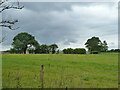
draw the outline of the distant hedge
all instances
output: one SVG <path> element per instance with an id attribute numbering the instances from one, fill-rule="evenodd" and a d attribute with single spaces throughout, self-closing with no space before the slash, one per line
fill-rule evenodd
<path id="1" fill-rule="evenodd" d="M 92 54 L 98 54 L 100 52 L 96 51 L 92 51 Z"/>
<path id="2" fill-rule="evenodd" d="M 112 50 L 108 50 L 107 52 L 120 52 L 120 49 L 110 49 Z"/>
<path id="3" fill-rule="evenodd" d="M 86 50 L 83 48 L 78 48 L 74 49 L 70 48 L 66 48 L 68 49 L 64 49 L 63 52 L 65 54 L 86 54 Z"/>
<path id="4" fill-rule="evenodd" d="M 83 48 L 78 48 L 74 49 L 74 54 L 86 54 L 86 50 Z"/>

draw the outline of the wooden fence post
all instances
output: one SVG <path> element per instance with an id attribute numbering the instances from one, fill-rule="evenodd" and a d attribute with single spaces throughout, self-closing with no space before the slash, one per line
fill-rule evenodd
<path id="1" fill-rule="evenodd" d="M 67 90 L 67 86 L 66 89 Z"/>
<path id="2" fill-rule="evenodd" d="M 44 66 L 42 64 L 41 66 L 41 86 L 43 89 L 43 70 Z"/>

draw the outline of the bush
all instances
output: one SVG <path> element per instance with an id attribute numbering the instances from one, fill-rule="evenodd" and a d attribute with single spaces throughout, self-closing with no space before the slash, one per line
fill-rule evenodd
<path id="1" fill-rule="evenodd" d="M 100 52 L 96 51 L 92 51 L 92 54 L 98 54 Z"/>
<path id="2" fill-rule="evenodd" d="M 70 48 L 66 48 L 68 49 L 64 49 L 63 52 L 65 54 L 86 54 L 86 50 L 83 48 L 78 48 L 74 49 Z"/>
<path id="3" fill-rule="evenodd" d="M 71 48 L 66 48 L 68 49 L 64 49 L 63 52 L 65 54 L 73 54 L 73 51 L 75 51 Z"/>
<path id="4" fill-rule="evenodd" d="M 83 48 L 78 48 L 74 49 L 74 54 L 86 54 L 86 50 Z"/>
<path id="5" fill-rule="evenodd" d="M 108 50 L 107 52 L 120 52 L 120 49 L 110 49 L 112 50 Z"/>
<path id="6" fill-rule="evenodd" d="M 59 54 L 59 50 L 57 50 L 56 54 Z"/>
<path id="7" fill-rule="evenodd" d="M 12 48 L 7 52 L 11 53 L 14 53 L 19 54 L 23 53 L 22 50 L 18 50 L 14 48 Z"/>

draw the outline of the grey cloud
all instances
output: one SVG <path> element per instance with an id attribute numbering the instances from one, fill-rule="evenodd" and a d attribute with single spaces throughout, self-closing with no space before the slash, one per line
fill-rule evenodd
<path id="1" fill-rule="evenodd" d="M 22 3 L 25 7 L 23 10 L 19 11 L 12 11 L 4 12 L 3 15 L 3 19 L 10 16 L 15 18 L 18 19 L 19 19 L 19 23 L 14 26 L 18 27 L 19 25 L 20 29 L 14 31 L 10 31 L 5 28 L 3 28 L 3 36 L 5 35 L 8 41 L 6 41 L 2 44 L 5 45 L 10 45 L 14 36 L 21 32 L 27 32 L 35 36 L 36 38 L 40 43 L 41 44 L 47 44 L 58 43 L 62 42 L 61 45 L 70 45 L 70 43 L 75 44 L 81 42 L 81 40 L 84 46 L 84 44 L 83 40 L 85 40 L 93 36 L 99 36 L 101 37 L 108 36 L 108 38 L 104 38 L 109 40 L 109 35 L 113 35 L 112 34 L 116 35 L 117 33 L 117 19 L 113 17 L 110 17 L 106 15 L 104 16 L 100 15 L 96 13 L 99 10 L 93 12 L 92 10 L 97 9 L 95 8 L 90 11 L 92 12 L 90 12 L 88 7 L 91 7 L 95 5 L 97 6 L 101 5 L 105 5 L 105 8 L 106 6 L 108 10 L 111 14 L 110 16 L 112 16 L 113 12 L 112 11 L 110 12 L 109 9 L 111 9 L 111 5 L 113 8 L 114 3 L 30 3 L 26 2 L 28 3 Z M 77 8 L 73 8 L 73 6 L 79 7 Z M 61 47 L 63 46 L 58 46 Z M 80 8 L 80 12 L 79 10 Z"/>
<path id="2" fill-rule="evenodd" d="M 106 2 L 102 3 L 98 3 L 88 2 L 71 2 L 73 3 L 69 2 L 46 2 L 48 3 L 44 2 L 39 2 L 41 3 L 37 2 L 24 2 L 20 4 L 24 5 L 22 6 L 26 6 L 24 7 L 26 8 L 33 11 L 40 12 L 38 11 L 45 12 L 54 11 L 58 11 L 71 10 L 71 6 L 73 5 L 84 6 L 90 7 L 89 6 L 98 4 L 101 5 L 99 4 L 104 5 L 104 4 L 110 7 L 114 5 L 114 3 L 109 3 L 111 2 L 107 3 L 109 2 L 104 3 Z"/>
<path id="3" fill-rule="evenodd" d="M 116 46 L 114 42 L 110 42 L 112 43 L 109 43 L 109 47 L 114 48 L 112 49 L 116 48 Z"/>
<path id="4" fill-rule="evenodd" d="M 66 45 L 70 45 L 70 42 L 66 41 L 62 44 Z"/>
<path id="5" fill-rule="evenodd" d="M 69 40 L 65 40 L 63 44 L 66 45 L 70 45 L 70 43 L 77 43 L 77 40 L 75 40 L 69 39 L 71 40 L 67 39 Z"/>
<path id="6" fill-rule="evenodd" d="M 42 3 L 34 2 L 27 3 L 29 2 L 25 3 L 21 3 L 25 6 L 26 6 L 27 9 L 38 12 L 40 11 L 43 12 L 56 11 L 70 10 L 71 10 L 71 3 L 54 3 L 48 2 L 50 3 L 40 2 Z M 49 7 L 49 8 L 48 9 L 48 7 Z"/>

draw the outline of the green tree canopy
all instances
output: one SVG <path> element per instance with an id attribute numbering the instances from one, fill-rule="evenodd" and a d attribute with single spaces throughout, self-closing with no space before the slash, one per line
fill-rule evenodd
<path id="1" fill-rule="evenodd" d="M 31 46 L 38 47 L 39 45 L 39 44 L 35 39 L 35 37 L 25 32 L 21 33 L 20 33 L 14 37 L 13 42 L 12 44 L 15 49 L 18 50 L 23 51 L 25 54 L 28 47 L 29 44 L 29 48 Z"/>
<path id="2" fill-rule="evenodd" d="M 56 44 L 53 44 L 49 46 L 50 48 L 51 53 L 52 52 L 53 55 L 58 47 Z"/>
<path id="3" fill-rule="evenodd" d="M 100 37 L 92 37 L 90 40 L 89 38 L 85 44 L 87 49 L 88 47 L 88 49 L 92 54 L 92 51 L 101 51 L 102 47 L 102 43 L 100 39 L 98 38 Z"/>
<path id="4" fill-rule="evenodd" d="M 40 47 L 40 53 L 47 53 L 48 55 L 49 51 L 49 46 L 45 44 L 42 44 Z"/>
<path id="5" fill-rule="evenodd" d="M 63 50 L 64 54 L 74 54 L 74 49 L 70 48 L 65 49 Z"/>

